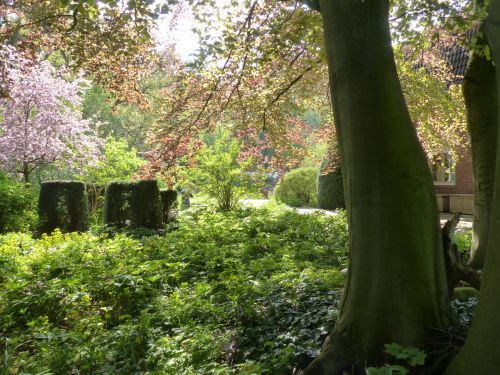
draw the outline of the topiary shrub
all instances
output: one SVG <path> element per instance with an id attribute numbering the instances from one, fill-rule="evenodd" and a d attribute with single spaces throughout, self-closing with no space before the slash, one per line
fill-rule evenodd
<path id="1" fill-rule="evenodd" d="M 89 227 L 88 208 L 88 203 L 85 184 L 81 182 L 71 181 L 53 181 L 41 183 L 38 206 L 39 224 L 39 233 L 52 233 L 57 227 L 63 232 L 83 232 L 87 231 Z"/>
<path id="2" fill-rule="evenodd" d="M 117 182 L 113 182 L 107 185 L 105 192 L 104 219 L 104 223 L 111 226 L 122 227 L 130 223 L 131 214 L 130 211 L 130 200 L 133 187 L 133 183 L 118 181 Z"/>
<path id="3" fill-rule="evenodd" d="M 156 180 L 143 180 L 134 183 L 132 189 L 130 201 L 131 213 L 131 225 L 134 227 L 142 227 L 152 229 L 157 229 L 162 227 L 162 212 L 159 187 Z"/>
<path id="4" fill-rule="evenodd" d="M 128 225 L 135 227 L 142 227 L 152 229 L 159 229 L 162 225 L 162 212 L 161 207 L 160 194 L 156 180 L 145 180 L 136 182 L 115 182 L 111 183 L 107 186 L 105 195 L 104 218 L 104 223 L 107 225 L 121 227 Z"/>
<path id="5" fill-rule="evenodd" d="M 160 189 L 160 193 L 162 208 L 163 224 L 167 224 L 175 218 L 175 210 L 178 205 L 177 203 L 178 193 L 176 190 L 164 189 Z"/>
<path id="6" fill-rule="evenodd" d="M 274 196 L 277 201 L 284 203 L 293 207 L 312 207 L 317 206 L 316 179 L 317 173 L 316 168 L 300 168 L 292 170 L 283 176 L 274 189 Z"/>
<path id="7" fill-rule="evenodd" d="M 343 188 L 342 175 L 340 164 L 332 168 L 326 160 L 321 163 L 321 165 L 317 177 L 317 190 L 318 204 L 320 208 L 325 209 L 332 210 L 345 207 L 344 192 Z"/>

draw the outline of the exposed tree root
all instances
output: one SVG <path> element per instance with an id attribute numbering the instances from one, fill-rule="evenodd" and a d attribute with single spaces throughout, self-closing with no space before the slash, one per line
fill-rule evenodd
<path id="1" fill-rule="evenodd" d="M 314 361 L 310 363 L 308 367 L 299 374 L 302 375 L 343 375 L 347 374 L 351 375 L 366 374 L 366 360 L 358 358 L 363 354 L 355 350 L 360 347 L 354 344 L 347 334 L 336 333 L 334 332 L 326 339 L 320 354 Z"/>
<path id="2" fill-rule="evenodd" d="M 449 293 L 452 294 L 454 289 L 460 281 L 465 282 L 479 291 L 481 284 L 481 278 L 478 272 L 464 262 L 458 251 L 458 248 L 453 239 L 454 234 L 457 225 L 460 220 L 461 213 L 456 213 L 452 219 L 446 222 L 442 229 L 443 244 L 443 248 L 445 256 Z"/>
<path id="3" fill-rule="evenodd" d="M 321 354 L 304 370 L 298 373 L 301 375 L 343 375 L 347 374 L 352 375 L 365 374 L 367 365 L 371 362 L 377 361 L 377 359 L 363 354 L 359 352 L 359 345 L 353 344 L 352 339 L 347 332 L 334 331 L 327 339 L 324 344 Z M 457 213 L 451 220 L 447 221 L 442 229 L 443 246 L 445 257 L 448 283 L 450 296 L 459 282 L 464 282 L 479 290 L 481 283 L 480 274 L 465 263 L 458 251 L 457 245 L 454 241 L 453 236 L 460 218 L 461 214 Z M 436 352 L 431 361 L 431 365 L 418 369 L 415 373 L 421 375 L 428 375 L 441 374 L 444 370 L 454 354 L 454 350 L 443 350 L 444 343 L 437 345 L 442 349 Z M 379 354 L 383 357 L 383 352 Z"/>

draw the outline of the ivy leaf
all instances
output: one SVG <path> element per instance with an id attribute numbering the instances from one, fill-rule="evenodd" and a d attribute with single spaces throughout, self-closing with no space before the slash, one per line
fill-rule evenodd
<path id="1" fill-rule="evenodd" d="M 390 344 L 386 344 L 385 347 L 385 352 L 396 358 L 400 358 L 399 356 L 403 348 L 402 346 L 396 343 L 392 343 Z"/>
<path id="2" fill-rule="evenodd" d="M 408 363 L 412 366 L 422 365 L 425 363 L 426 355 L 424 352 L 416 348 L 410 347 L 405 349 L 405 351 L 407 355 L 407 359 Z"/>
<path id="3" fill-rule="evenodd" d="M 393 367 L 391 366 L 385 366 L 381 368 L 377 368 L 371 367 L 366 370 L 366 374 L 369 375 L 393 375 Z"/>

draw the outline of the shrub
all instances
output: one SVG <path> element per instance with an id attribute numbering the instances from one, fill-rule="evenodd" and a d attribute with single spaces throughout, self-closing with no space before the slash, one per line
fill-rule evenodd
<path id="1" fill-rule="evenodd" d="M 177 203 L 178 193 L 176 190 L 164 189 L 160 189 L 160 194 L 162 206 L 163 223 L 166 224 L 173 220 L 175 216 L 174 210 L 176 209 L 178 205 Z"/>
<path id="2" fill-rule="evenodd" d="M 24 185 L 8 177 L 0 172 L 0 233 L 25 230 L 33 223 L 35 215 L 33 211 L 34 203 L 34 198 L 30 190 Z"/>
<path id="3" fill-rule="evenodd" d="M 87 231 L 89 226 L 88 211 L 88 202 L 85 184 L 81 182 L 67 181 L 53 181 L 42 183 L 39 195 L 38 209 L 39 217 L 39 233 L 52 233 L 57 227 L 63 232 L 72 232 L 76 231 L 83 232 Z"/>
<path id="4" fill-rule="evenodd" d="M 139 169 L 145 162 L 137 156 L 137 152 L 135 148 L 130 148 L 125 140 L 118 140 L 110 136 L 105 140 L 105 154 L 94 163 L 85 166 L 79 175 L 79 179 L 87 184 L 87 189 L 89 192 L 90 210 L 93 216 L 100 216 L 104 200 L 105 188 L 108 183 L 119 180 L 129 180 L 138 173 Z"/>
<path id="5" fill-rule="evenodd" d="M 132 188 L 132 183 L 126 182 L 112 182 L 106 187 L 105 194 L 104 219 L 104 223 L 108 225 L 121 227 L 126 225 L 128 220 L 130 220 L 130 202 L 129 204 Z"/>
<path id="6" fill-rule="evenodd" d="M 472 231 L 468 230 L 466 231 L 458 231 L 456 232 L 454 237 L 460 253 L 464 259 L 468 259 L 470 252 L 472 244 Z"/>
<path id="7" fill-rule="evenodd" d="M 162 215 L 160 195 L 160 191 L 156 180 L 144 180 L 133 183 L 133 186 L 130 199 L 131 215 L 131 225 L 134 227 L 142 227 L 152 229 L 156 229 L 162 227 Z"/>
<path id="8" fill-rule="evenodd" d="M 320 208 L 332 210 L 345 207 L 344 195 L 342 177 L 342 173 L 340 165 L 331 168 L 326 160 L 321 163 L 317 178 L 317 190 L 318 204 Z"/>
<path id="9" fill-rule="evenodd" d="M 311 168 L 300 168 L 292 170 L 283 176 L 277 185 L 274 191 L 274 196 L 277 201 L 284 203 L 293 207 L 303 207 L 307 206 L 312 207 L 317 206 L 316 179 L 317 172 L 315 168 Z"/>
<path id="10" fill-rule="evenodd" d="M 107 186 L 105 195 L 104 222 L 108 225 L 122 227 L 129 224 L 133 227 L 141 227 L 153 229 L 161 228 L 162 222 L 162 214 L 160 200 L 160 194 L 156 180 L 145 180 L 136 182 L 115 182 L 111 183 Z"/>
<path id="11" fill-rule="evenodd" d="M 240 143 L 236 140 L 225 136 L 220 139 L 217 139 L 213 145 L 203 147 L 195 159 L 196 163 L 195 167 L 187 168 L 182 171 L 183 179 L 195 191 L 197 190 L 215 200 L 218 209 L 227 211 L 233 209 L 238 203 L 239 199 L 247 195 L 258 193 L 263 183 L 263 176 L 259 173 L 255 171 L 255 163 L 253 159 L 249 158 L 245 160 L 240 160 Z"/>

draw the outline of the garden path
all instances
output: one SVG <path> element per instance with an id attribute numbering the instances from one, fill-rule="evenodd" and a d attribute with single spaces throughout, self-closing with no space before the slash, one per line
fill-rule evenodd
<path id="1" fill-rule="evenodd" d="M 463 214 L 458 225 L 457 226 L 457 230 L 471 230 L 473 221 L 473 215 L 469 215 Z M 308 214 L 316 212 L 323 212 L 327 215 L 336 215 L 335 211 L 331 210 L 327 210 L 316 208 L 292 208 L 301 214 Z M 248 200 L 243 200 L 243 204 L 249 206 L 256 207 L 260 207 L 268 203 L 270 199 L 246 199 Z M 440 222 L 443 226 L 445 222 L 453 217 L 453 214 L 447 213 L 440 213 Z"/>

